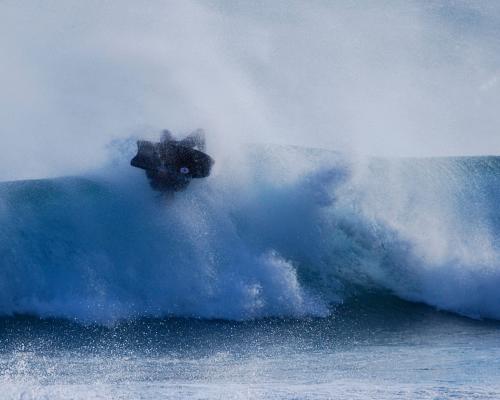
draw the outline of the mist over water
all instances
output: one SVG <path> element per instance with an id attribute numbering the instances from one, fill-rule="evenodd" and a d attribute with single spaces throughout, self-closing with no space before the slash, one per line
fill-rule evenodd
<path id="1" fill-rule="evenodd" d="M 1 277 L 0 311 L 1 315 L 25 314 L 107 324 L 144 317 L 191 317 L 211 319 L 246 320 L 267 317 L 326 317 L 334 314 L 337 306 L 371 294 L 371 302 L 390 296 L 423 303 L 469 317 L 500 319 L 498 285 L 500 281 L 500 216 L 496 205 L 500 195 L 500 160 L 496 157 L 388 160 L 376 159 L 354 163 L 337 152 L 274 146 L 250 146 L 240 159 L 249 169 L 236 179 L 232 168 L 191 184 L 190 189 L 168 200 L 150 190 L 142 171 L 130 169 L 126 154 L 110 176 L 105 170 L 84 177 L 0 183 L 0 233 Z"/>
<path id="2" fill-rule="evenodd" d="M 366 157 L 498 154 L 500 145 L 498 105 L 500 61 L 498 40 L 500 11 L 495 3 L 450 2 L 432 3 L 410 2 L 251 2 L 87 2 L 3 2 L 0 6 L 0 43 L 10 56 L 2 58 L 0 108 L 5 151 L 0 161 L 1 181 L 76 175 L 80 178 L 2 184 L 0 202 L 2 269 L 4 286 L 1 309 L 4 314 L 27 313 L 107 322 L 126 317 L 171 315 L 239 319 L 273 316 L 326 316 L 334 305 L 366 290 L 387 291 L 395 295 L 473 317 L 499 318 L 499 271 L 498 162 L 495 158 L 391 161 Z M 216 160 L 213 176 L 192 186 L 166 206 L 154 198 L 140 171 L 132 171 L 127 163 L 134 151 L 134 137 L 156 138 L 162 127 L 183 134 L 198 126 L 207 130 L 208 151 Z M 290 145 L 335 151 L 313 150 Z"/>
<path id="3" fill-rule="evenodd" d="M 496 106 L 499 102 L 500 51 L 498 41 L 500 12 L 495 2 L 365 2 L 229 2 L 225 1 L 133 2 L 42 2 L 6 2 L 0 5 L 0 45 L 5 54 L 0 65 L 0 100 L 1 136 L 5 148 L 0 163 L 0 179 L 6 180 L 74 174 L 106 163 L 106 146 L 114 137 L 153 136 L 164 127 L 183 133 L 200 126 L 208 130 L 210 151 L 221 159 L 251 141 L 324 147 L 354 153 L 397 156 L 496 154 L 500 151 L 499 116 Z"/>
<path id="4" fill-rule="evenodd" d="M 228 0 L 136 1 L 19 1 L 0 1 L 0 359 L 0 397 L 12 399 L 168 398 L 233 399 L 500 398 L 500 299 L 500 119 L 500 7 L 497 1 L 232 1 Z M 157 139 L 162 128 L 183 136 L 198 127 L 206 130 L 208 152 L 216 161 L 209 178 L 193 180 L 186 190 L 165 197 L 151 190 L 143 171 L 130 167 L 138 138 Z"/>

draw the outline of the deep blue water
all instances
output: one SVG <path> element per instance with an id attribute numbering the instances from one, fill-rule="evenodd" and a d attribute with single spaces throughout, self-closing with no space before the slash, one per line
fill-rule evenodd
<path id="1" fill-rule="evenodd" d="M 314 398 L 498 398 L 500 394 L 500 291 L 500 215 L 497 205 L 500 198 L 500 160 L 494 157 L 434 159 L 352 160 L 335 152 L 274 147 L 249 150 L 244 161 L 247 168 L 215 172 L 209 179 L 193 183 L 188 190 L 167 199 L 152 192 L 142 174 L 119 164 L 86 176 L 0 183 L 0 376 L 4 398 L 10 398 Z"/>
<path id="2" fill-rule="evenodd" d="M 1 322 L 0 333 L 2 348 L 0 363 L 3 398 L 147 398 L 309 398 L 313 399 L 348 398 L 498 398 L 500 390 L 500 325 L 493 321 L 476 321 L 433 310 L 426 306 L 409 304 L 389 297 L 368 309 L 359 304 L 345 305 L 336 309 L 330 318 L 276 319 L 238 322 L 224 320 L 172 319 L 141 319 L 108 327 L 100 325 L 83 325 L 65 320 L 43 320 L 33 317 L 4 318 Z"/>

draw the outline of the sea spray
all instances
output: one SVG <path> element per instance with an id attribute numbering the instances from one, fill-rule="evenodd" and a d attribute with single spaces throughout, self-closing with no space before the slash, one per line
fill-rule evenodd
<path id="1" fill-rule="evenodd" d="M 500 318 L 500 299 L 496 288 L 500 282 L 498 237 L 499 215 L 495 203 L 500 196 L 497 158 L 408 159 L 396 160 L 369 159 L 361 162 L 333 152 L 292 147 L 252 146 L 241 159 L 243 176 L 235 164 L 218 169 L 213 176 L 168 200 L 151 192 L 143 176 L 119 166 L 84 177 L 2 183 L 0 187 L 1 314 L 22 313 L 103 322 L 147 316 L 180 316 L 242 320 L 272 316 L 287 317 L 327 316 L 339 302 L 346 302 L 364 292 L 392 294 L 408 300 L 421 302 L 473 317 Z"/>

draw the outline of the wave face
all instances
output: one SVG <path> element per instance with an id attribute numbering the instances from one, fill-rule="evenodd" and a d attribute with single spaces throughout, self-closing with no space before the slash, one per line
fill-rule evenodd
<path id="1" fill-rule="evenodd" d="M 240 320 L 272 316 L 287 317 L 327 316 L 338 302 L 346 302 L 362 293 L 387 293 L 472 317 L 500 319 L 500 211 L 500 159 L 495 157 L 386 160 L 350 160 L 336 153 L 310 149 L 275 147 L 253 147 L 235 161 L 228 160 L 208 179 L 193 182 L 189 189 L 166 200 L 151 191 L 142 173 L 120 165 L 90 176 L 43 180 L 0 183 L 0 314 L 7 315 L 22 313 L 107 323 L 123 318 L 175 316 Z"/>

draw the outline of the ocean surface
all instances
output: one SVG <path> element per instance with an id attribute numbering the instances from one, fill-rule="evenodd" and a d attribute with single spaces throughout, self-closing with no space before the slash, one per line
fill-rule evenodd
<path id="1" fill-rule="evenodd" d="M 151 191 L 141 171 L 127 167 L 128 152 L 104 168 L 82 176 L 0 183 L 0 399 L 101 399 L 106 398 L 285 399 L 500 398 L 500 157 L 471 157 L 408 159 L 358 158 L 323 150 L 273 146 L 251 146 L 233 159 L 219 160 L 210 179 L 193 182 L 188 190 L 167 198 Z"/>

